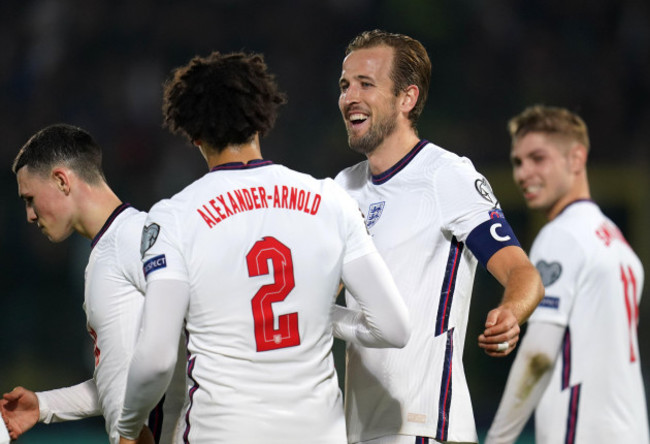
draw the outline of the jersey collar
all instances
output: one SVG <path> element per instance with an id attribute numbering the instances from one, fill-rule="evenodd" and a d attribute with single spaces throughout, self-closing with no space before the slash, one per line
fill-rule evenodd
<path id="1" fill-rule="evenodd" d="M 589 198 L 581 198 L 570 202 L 563 208 L 560 211 L 555 217 L 556 218 L 566 211 L 569 207 L 574 205 L 575 204 L 583 202 L 595 203 L 596 202 Z"/>
<path id="2" fill-rule="evenodd" d="M 252 159 L 248 163 L 238 162 L 231 162 L 217 165 L 210 169 L 210 172 L 225 170 L 239 170 L 255 168 L 259 167 L 273 164 L 273 162 L 269 160 L 259 159 Z"/>
<path id="3" fill-rule="evenodd" d="M 372 175 L 372 183 L 377 186 L 386 182 L 407 166 L 414 157 L 421 151 L 423 147 L 429 143 L 426 139 L 421 139 L 415 146 L 415 147 L 393 166 L 387 170 L 377 175 Z"/>
<path id="4" fill-rule="evenodd" d="M 106 232 L 118 215 L 131 206 L 129 203 L 122 203 L 113 211 L 97 234 L 94 238 L 91 243 L 91 249 L 94 247 L 103 235 Z"/>

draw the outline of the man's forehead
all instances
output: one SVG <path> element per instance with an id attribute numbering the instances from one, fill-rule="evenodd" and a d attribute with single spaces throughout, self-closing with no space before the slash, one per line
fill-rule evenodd
<path id="1" fill-rule="evenodd" d="M 46 176 L 40 172 L 29 168 L 28 166 L 24 166 L 16 172 L 17 183 L 20 189 L 26 190 L 32 187 L 36 183 L 42 182 L 46 180 Z"/>
<path id="2" fill-rule="evenodd" d="M 393 52 L 392 48 L 384 45 L 367 48 L 362 48 L 353 51 L 344 58 L 343 63 L 343 70 L 352 68 L 356 70 L 367 70 L 376 71 L 385 68 L 389 68 L 392 62 Z"/>

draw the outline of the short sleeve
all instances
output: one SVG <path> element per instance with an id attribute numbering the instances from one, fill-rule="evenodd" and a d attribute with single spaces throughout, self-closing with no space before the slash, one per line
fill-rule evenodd
<path id="1" fill-rule="evenodd" d="M 498 202 L 487 180 L 479 173 L 475 169 L 470 161 L 461 157 L 458 161 L 450 162 L 440 168 L 434 176 L 434 188 L 436 192 L 438 208 L 441 215 L 443 228 L 449 231 L 461 242 L 465 242 L 472 230 L 483 222 L 490 220 L 492 211 L 499 208 Z"/>
<path id="2" fill-rule="evenodd" d="M 124 224 L 119 227 L 120 231 L 117 240 L 118 243 L 116 251 L 118 252 L 117 263 L 121 265 L 126 279 L 135 286 L 138 290 L 144 294 L 146 287 L 146 283 L 142 267 L 141 255 L 139 249 L 142 231 L 146 216 L 145 213 L 139 213 L 131 218 Z"/>
<path id="3" fill-rule="evenodd" d="M 553 323 L 564 326 L 568 324 L 577 291 L 576 284 L 580 272 L 585 261 L 584 252 L 576 238 L 564 230 L 555 228 L 547 225 L 540 233 L 533 244 L 530 255 L 531 261 L 539 271 L 545 290 L 544 298 L 529 319 L 529 322 L 541 321 Z"/>
<path id="4" fill-rule="evenodd" d="M 189 282 L 189 277 L 182 253 L 182 227 L 170 200 L 165 200 L 158 203 L 151 208 L 142 231 L 140 251 L 142 255 L 142 269 L 147 282 L 159 279 L 171 279 Z"/>

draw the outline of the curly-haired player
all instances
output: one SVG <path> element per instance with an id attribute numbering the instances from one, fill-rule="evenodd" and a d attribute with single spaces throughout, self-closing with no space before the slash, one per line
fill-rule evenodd
<path id="1" fill-rule="evenodd" d="M 188 336 L 189 403 L 183 441 L 194 443 L 269 443 L 284 444 L 309 442 L 327 444 L 347 443 L 341 397 L 331 352 L 334 332 L 369 346 L 403 347 L 410 336 L 407 310 L 364 225 L 356 203 L 332 180 L 318 180 L 261 158 L 260 137 L 273 128 L 279 105 L 285 102 L 261 55 L 240 53 L 228 54 L 214 53 L 175 70 L 165 86 L 164 121 L 172 132 L 183 134 L 203 155 L 211 171 L 171 198 L 152 206 L 142 238 L 144 268 L 148 285 L 141 332 L 129 372 L 125 404 L 118 427 L 125 443 L 132 442 L 152 405 L 164 391 L 175 359 L 173 340 L 184 326 Z M 334 309 L 335 295 L 341 278 L 357 298 L 363 310 Z"/>

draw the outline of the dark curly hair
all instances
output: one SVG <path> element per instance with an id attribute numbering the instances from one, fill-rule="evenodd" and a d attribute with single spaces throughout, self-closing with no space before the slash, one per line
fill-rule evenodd
<path id="1" fill-rule="evenodd" d="M 163 110 L 164 124 L 172 133 L 184 135 L 189 141 L 202 140 L 219 151 L 223 150 L 227 145 L 247 143 L 258 132 L 261 138 L 273 128 L 277 115 L 278 107 L 286 102 L 286 96 L 279 91 L 274 76 L 268 72 L 267 67 L 261 54 L 248 54 L 241 52 L 226 54 L 214 52 L 206 57 L 195 56 L 187 65 L 174 69 L 170 78 L 165 82 Z"/>

